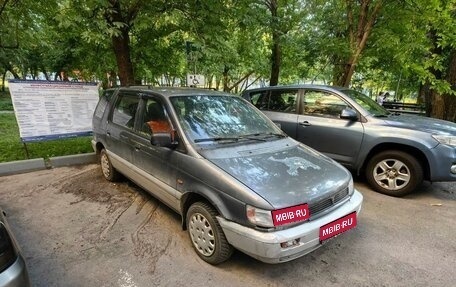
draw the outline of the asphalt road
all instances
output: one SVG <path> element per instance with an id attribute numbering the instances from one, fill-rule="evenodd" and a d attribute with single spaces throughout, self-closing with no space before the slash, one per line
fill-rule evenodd
<path id="1" fill-rule="evenodd" d="M 7 217 L 25 254 L 33 286 L 111 286 L 128 287 L 151 286 L 358 286 L 454 286 L 456 279 L 455 271 L 456 261 L 456 183 L 424 184 L 418 192 L 404 198 L 393 198 L 373 192 L 361 181 L 356 181 L 355 186 L 364 196 L 364 203 L 356 228 L 329 241 L 316 251 L 294 261 L 277 265 L 270 265 L 259 262 L 239 252 L 235 252 L 231 260 L 219 266 L 212 266 L 201 261 L 193 251 L 187 233 L 180 229 L 180 217 L 128 181 L 112 184 L 102 178 L 97 164 L 77 167 L 66 167 L 23 174 L 0 177 L 0 204 L 7 213 Z"/>

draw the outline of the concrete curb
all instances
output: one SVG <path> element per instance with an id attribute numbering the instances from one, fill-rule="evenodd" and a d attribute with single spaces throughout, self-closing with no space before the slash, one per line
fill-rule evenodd
<path id="1" fill-rule="evenodd" d="M 0 176 L 6 175 L 10 175 L 12 174 L 29 172 L 39 170 L 46 169 L 46 166 L 43 158 L 38 158 L 40 159 L 34 159 L 18 161 L 8 162 L 4 163 L 0 163 Z"/>
<path id="2" fill-rule="evenodd" d="M 0 176 L 10 175 L 14 174 L 30 172 L 40 170 L 57 167 L 76 165 L 95 163 L 97 162 L 97 157 L 95 153 L 87 153 L 83 154 L 54 157 L 50 158 L 47 165 L 43 158 L 0 163 Z"/>
<path id="3" fill-rule="evenodd" d="M 85 154 L 74 155 L 64 156 L 54 157 L 50 158 L 49 162 L 51 167 L 58 167 L 83 164 L 96 163 L 97 161 L 97 157 L 95 153 L 87 153 Z"/>

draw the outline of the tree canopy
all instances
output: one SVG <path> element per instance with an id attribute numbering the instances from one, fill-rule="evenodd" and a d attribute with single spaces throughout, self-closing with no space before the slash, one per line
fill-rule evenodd
<path id="1" fill-rule="evenodd" d="M 348 86 L 366 91 L 373 95 L 383 91 L 392 91 L 398 100 L 407 97 L 416 97 L 427 105 L 429 115 L 456 121 L 456 29 L 456 0 L 215 0 L 166 1 L 162 0 L 49 0 L 45 1 L 17 0 L 0 0 L 0 69 L 4 80 L 8 72 L 15 78 L 45 78 L 49 80 L 101 81 L 105 87 L 119 84 L 186 85 L 186 74 L 203 74 L 206 79 L 206 86 L 236 93 L 253 85 L 271 85 L 308 82 Z"/>

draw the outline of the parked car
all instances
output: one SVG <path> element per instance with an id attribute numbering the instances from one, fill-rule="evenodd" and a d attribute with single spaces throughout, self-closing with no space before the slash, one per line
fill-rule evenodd
<path id="1" fill-rule="evenodd" d="M 352 177 L 349 171 L 331 159 L 288 137 L 271 121 L 245 100 L 237 96 L 203 89 L 125 87 L 107 90 L 101 98 L 93 116 L 93 148 L 100 156 L 101 172 L 106 179 L 112 181 L 117 179 L 120 173 L 133 181 L 181 215 L 183 229 L 187 230 L 196 253 L 208 263 L 217 264 L 227 260 L 235 248 L 259 260 L 270 263 L 280 263 L 300 257 L 321 246 L 322 242 L 356 226 L 362 203 L 362 195 L 354 189 Z"/>
<path id="2" fill-rule="evenodd" d="M 30 286 L 30 283 L 27 268 L 19 246 L 7 222 L 4 211 L 0 209 L 0 287 L 25 287 Z"/>
<path id="3" fill-rule="evenodd" d="M 419 116 L 398 114 L 389 112 L 366 95 L 351 89 L 338 87 L 314 85 L 294 85 L 269 87 L 247 90 L 241 95 L 262 111 L 288 135 L 334 159 L 358 174 L 364 174 L 373 189 L 381 193 L 394 196 L 401 196 L 412 193 L 424 180 L 435 181 L 456 181 L 456 123 Z"/>

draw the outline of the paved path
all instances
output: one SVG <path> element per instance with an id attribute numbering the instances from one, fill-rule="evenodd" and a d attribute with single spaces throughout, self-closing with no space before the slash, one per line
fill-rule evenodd
<path id="1" fill-rule="evenodd" d="M 259 262 L 239 252 L 235 253 L 230 261 L 215 267 L 202 262 L 193 251 L 187 233 L 180 229 L 180 217 L 129 182 L 110 183 L 102 179 L 98 166 L 94 164 L 76 167 L 65 167 L 0 177 L 0 204 L 6 211 L 11 225 L 24 252 L 34 286 L 111 286 L 128 287 L 151 286 L 392 286 L 453 286 L 455 282 L 454 270 L 456 265 L 456 184 L 424 184 L 419 192 L 404 198 L 393 198 L 373 192 L 362 181 L 354 184 L 364 195 L 364 206 L 359 218 L 358 227 L 328 242 L 315 252 L 291 262 L 277 265 L 270 265 Z"/>

